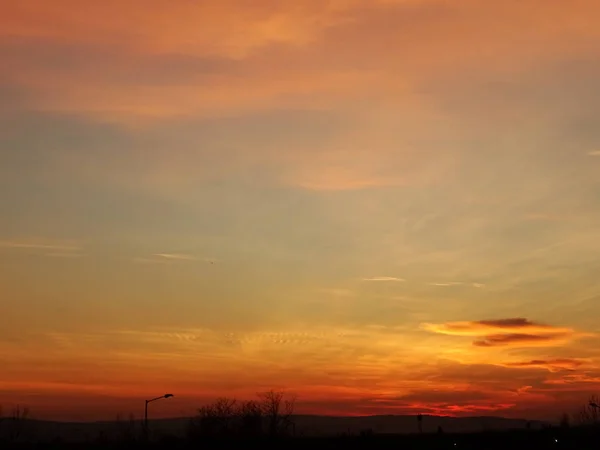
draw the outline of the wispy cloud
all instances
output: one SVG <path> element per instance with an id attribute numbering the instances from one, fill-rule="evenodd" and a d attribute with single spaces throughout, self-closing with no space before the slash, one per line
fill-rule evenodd
<path id="1" fill-rule="evenodd" d="M 529 213 L 524 216 L 524 220 L 535 221 L 543 221 L 556 222 L 566 220 L 574 218 L 567 215 L 562 216 L 557 214 L 533 213 Z"/>
<path id="2" fill-rule="evenodd" d="M 566 370 L 574 370 L 584 364 L 586 362 L 576 359 L 563 358 L 559 359 L 551 359 L 545 360 L 539 359 L 535 360 L 512 362 L 502 364 L 507 367 L 526 368 L 541 368 L 546 369 L 551 372 L 556 372 Z"/>
<path id="3" fill-rule="evenodd" d="M 399 180 L 396 178 L 364 175 L 357 169 L 352 169 L 357 173 L 340 173 L 339 169 L 333 175 L 330 170 L 322 168 L 316 172 L 313 167 L 310 176 L 303 174 L 294 174 L 295 178 L 286 180 L 289 184 L 294 185 L 307 190 L 316 191 L 346 191 L 370 189 L 377 188 L 399 186 L 406 184 L 403 180 Z"/>
<path id="4" fill-rule="evenodd" d="M 133 262 L 144 264 L 170 264 L 180 262 L 187 262 L 202 261 L 207 263 L 214 264 L 217 260 L 214 258 L 202 258 L 187 254 L 173 253 L 158 253 L 148 256 L 137 257 L 133 258 Z"/>
<path id="5" fill-rule="evenodd" d="M 45 256 L 49 257 L 58 258 L 78 258 L 82 256 L 82 254 L 81 253 L 73 252 L 54 252 L 50 253 L 46 253 Z"/>
<path id="6" fill-rule="evenodd" d="M 25 252 L 36 255 L 54 258 L 78 258 L 84 255 L 81 254 L 82 247 L 72 241 L 59 241 L 35 239 L 29 240 L 20 240 L 0 241 L 0 249 L 12 250 Z"/>
<path id="7" fill-rule="evenodd" d="M 194 261 L 198 260 L 198 258 L 194 256 L 185 254 L 173 253 L 159 253 L 152 255 L 159 258 L 163 258 L 168 260 L 189 261 Z"/>
<path id="8" fill-rule="evenodd" d="M 131 260 L 135 263 L 142 264 L 168 264 L 172 262 L 168 260 L 159 258 L 136 257 Z"/>
<path id="9" fill-rule="evenodd" d="M 68 252 L 75 252 L 80 251 L 83 247 L 71 243 L 40 241 L 0 241 L 0 248 L 26 249 L 33 250 L 49 251 Z"/>
<path id="10" fill-rule="evenodd" d="M 565 375 L 561 378 L 545 380 L 544 384 L 553 385 L 569 385 L 586 384 L 590 383 L 595 384 L 600 384 L 600 376 L 588 373 L 573 373 L 571 374 Z"/>
<path id="11" fill-rule="evenodd" d="M 340 297 L 351 297 L 356 295 L 357 294 L 353 291 L 349 289 L 341 288 L 324 288 L 319 290 L 319 292 L 326 294 L 335 296 Z"/>
<path id="12" fill-rule="evenodd" d="M 402 278 L 385 276 L 377 276 L 379 277 L 374 277 L 362 278 L 362 281 L 384 281 L 401 282 L 405 282 L 406 280 Z"/>
<path id="13" fill-rule="evenodd" d="M 482 288 L 486 286 L 484 285 L 486 284 L 470 282 L 472 283 L 458 282 L 436 282 L 432 283 L 428 283 L 432 286 L 444 287 L 465 286 L 470 286 L 476 288 Z"/>
<path id="14" fill-rule="evenodd" d="M 588 156 L 600 156 L 600 150 L 596 150 L 588 152 Z"/>

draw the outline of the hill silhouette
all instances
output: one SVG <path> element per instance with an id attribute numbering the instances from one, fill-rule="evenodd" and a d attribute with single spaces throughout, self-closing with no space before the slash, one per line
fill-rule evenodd
<path id="1" fill-rule="evenodd" d="M 294 419 L 297 436 L 338 436 L 343 434 L 356 435 L 367 430 L 377 434 L 409 434 L 418 433 L 418 424 L 416 416 L 392 415 L 357 416 L 353 417 L 341 416 L 295 415 Z M 46 441 L 56 439 L 74 442 L 90 441 L 102 436 L 108 439 L 118 439 L 122 434 L 124 422 L 120 421 L 78 422 L 64 422 L 40 420 L 28 420 L 27 435 L 31 440 Z M 436 433 L 440 426 L 446 433 L 465 433 L 527 429 L 542 429 L 544 422 L 488 416 L 468 417 L 423 416 L 423 433 Z M 165 436 L 184 437 L 191 418 L 181 417 L 182 418 L 154 419 L 149 421 L 149 427 L 155 437 Z M 142 424 L 138 419 L 133 425 L 141 430 Z"/>

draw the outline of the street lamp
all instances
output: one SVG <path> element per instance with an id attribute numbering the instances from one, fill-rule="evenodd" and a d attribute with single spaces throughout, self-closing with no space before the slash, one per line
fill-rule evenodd
<path id="1" fill-rule="evenodd" d="M 170 398 L 174 396 L 173 394 L 165 394 L 163 395 L 149 400 L 145 400 L 145 404 L 144 423 L 144 432 L 147 439 L 148 433 L 148 404 L 157 400 Z"/>

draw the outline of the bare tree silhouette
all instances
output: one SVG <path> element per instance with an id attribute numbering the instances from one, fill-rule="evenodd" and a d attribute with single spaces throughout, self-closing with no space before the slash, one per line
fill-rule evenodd
<path id="1" fill-rule="evenodd" d="M 198 410 L 198 418 L 192 419 L 196 422 L 192 424 L 196 432 L 203 436 L 218 436 L 227 435 L 231 433 L 233 425 L 233 420 L 236 415 L 236 411 L 235 407 L 236 403 L 236 399 L 220 398 L 212 404 L 204 406 Z"/>
<path id="2" fill-rule="evenodd" d="M 600 424 L 600 398 L 597 396 L 591 396 L 587 404 L 581 408 L 577 416 L 577 420 L 580 424 L 585 425 L 595 425 Z"/>
<path id="3" fill-rule="evenodd" d="M 295 405 L 296 397 L 292 396 L 286 399 L 283 391 L 275 391 L 271 390 L 258 395 L 261 400 L 263 413 L 266 418 L 268 426 L 268 432 L 270 436 L 278 436 L 290 433 L 290 428 L 294 428 L 292 417 Z"/>
<path id="4" fill-rule="evenodd" d="M 262 431 L 263 414 L 261 405 L 256 401 L 247 401 L 241 403 L 238 408 L 238 417 L 239 435 L 248 437 L 261 435 Z"/>
<path id="5" fill-rule="evenodd" d="M 133 442 L 137 439 L 136 428 L 136 422 L 134 414 L 130 414 L 127 420 L 124 420 L 122 416 L 119 414 L 116 419 L 116 424 L 118 432 L 119 439 L 124 442 Z"/>
<path id="6" fill-rule="evenodd" d="M 10 442 L 16 442 L 22 435 L 27 425 L 27 421 L 29 414 L 28 408 L 22 408 L 18 405 L 12 409 L 11 416 L 5 417 L 0 408 L 0 424 L 2 427 L 2 431 L 6 438 Z"/>
<path id="7" fill-rule="evenodd" d="M 292 418 L 295 402 L 295 396 L 287 396 L 282 392 L 272 390 L 258 395 L 260 400 L 238 402 L 234 399 L 220 398 L 213 403 L 202 407 L 198 411 L 198 415 L 190 420 L 188 428 L 188 437 L 192 439 L 199 439 L 205 437 L 240 436 L 249 437 L 262 435 L 264 431 L 270 436 L 282 436 L 294 431 L 294 425 Z"/>

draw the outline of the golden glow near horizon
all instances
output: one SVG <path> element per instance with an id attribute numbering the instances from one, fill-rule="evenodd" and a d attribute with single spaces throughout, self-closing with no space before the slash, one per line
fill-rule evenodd
<path id="1" fill-rule="evenodd" d="M 596 118 L 600 117 L 600 9 L 596 0 L 507 0 L 503 2 L 422 0 L 316 0 L 243 2 L 232 0 L 0 1 L 0 318 L 1 402 L 29 406 L 36 417 L 107 418 L 139 409 L 139 399 L 174 391 L 176 397 L 156 408 L 156 416 L 189 414 L 204 401 L 225 395 L 245 398 L 272 387 L 296 392 L 299 412 L 329 414 L 403 414 L 498 415 L 549 419 L 576 408 L 600 388 L 600 133 Z"/>

